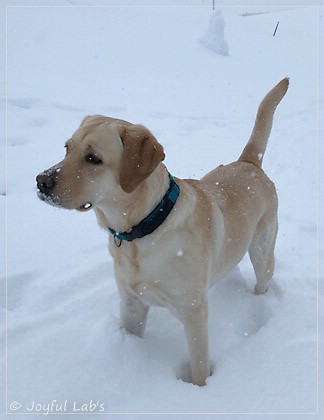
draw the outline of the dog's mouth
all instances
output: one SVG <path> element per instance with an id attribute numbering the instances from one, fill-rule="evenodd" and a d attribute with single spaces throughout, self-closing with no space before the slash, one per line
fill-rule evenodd
<path id="1" fill-rule="evenodd" d="M 54 207 L 67 208 L 74 209 L 71 207 L 62 205 L 57 201 L 57 197 L 50 196 L 38 190 L 37 193 L 39 199 Z M 89 210 L 93 207 L 93 204 L 89 202 L 87 202 L 81 206 L 74 208 L 77 210 L 83 212 L 85 212 Z"/>
<path id="2" fill-rule="evenodd" d="M 93 206 L 92 203 L 88 202 L 84 204 L 78 208 L 76 209 L 83 212 L 90 210 Z"/>

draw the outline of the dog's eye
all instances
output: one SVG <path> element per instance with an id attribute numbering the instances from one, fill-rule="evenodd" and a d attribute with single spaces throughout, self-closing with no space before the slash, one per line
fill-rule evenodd
<path id="1" fill-rule="evenodd" d="M 66 155 L 67 155 L 69 150 L 67 145 L 64 146 L 66 150 Z"/>
<path id="2" fill-rule="evenodd" d="M 101 164 L 103 163 L 101 159 L 96 156 L 92 154 L 88 154 L 90 155 L 87 155 L 85 159 L 86 161 L 86 162 L 96 165 Z"/>

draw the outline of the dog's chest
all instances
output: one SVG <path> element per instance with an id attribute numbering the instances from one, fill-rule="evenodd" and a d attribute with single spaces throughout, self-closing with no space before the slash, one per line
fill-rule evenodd
<path id="1" fill-rule="evenodd" d="M 164 253 L 158 257 L 155 252 L 144 252 L 131 244 L 124 244 L 128 247 L 122 250 L 111 247 L 110 250 L 115 262 L 115 275 L 119 288 L 139 297 L 146 305 L 167 307 L 173 309 L 175 299 L 179 300 L 179 297 L 174 296 L 175 284 L 177 282 L 174 278 L 174 264 L 170 259 L 169 253 Z"/>
<path id="2" fill-rule="evenodd" d="M 170 297 L 167 291 L 168 289 L 166 276 L 166 272 L 163 268 L 166 262 L 159 258 L 154 258 L 148 253 L 143 253 L 133 244 L 122 244 L 124 250 L 111 248 L 110 250 L 115 262 L 115 273 L 117 282 L 126 291 L 137 296 L 146 304 L 150 306 L 169 306 Z"/>

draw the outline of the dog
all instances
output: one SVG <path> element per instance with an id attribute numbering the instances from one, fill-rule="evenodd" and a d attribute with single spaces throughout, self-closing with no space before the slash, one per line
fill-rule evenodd
<path id="1" fill-rule="evenodd" d="M 256 276 L 255 294 L 266 293 L 274 271 L 274 249 L 278 227 L 277 216 L 278 201 L 274 184 L 265 174 L 261 167 L 276 108 L 288 89 L 289 79 L 285 78 L 268 93 L 260 104 L 251 136 L 237 161 L 226 165 L 220 165 L 199 180 L 176 178 L 169 174 L 163 162 L 165 156 L 163 147 L 147 128 L 123 120 L 96 115 L 86 117 L 77 130 L 65 144 L 66 156 L 62 161 L 38 175 L 36 179 L 39 198 L 52 205 L 82 211 L 94 210 L 100 226 L 109 233 L 109 249 L 114 261 L 115 275 L 120 296 L 120 324 L 129 332 L 142 338 L 150 305 L 166 307 L 182 322 L 188 344 L 192 383 L 201 386 L 206 385 L 206 378 L 211 375 L 208 340 L 208 306 L 207 289 L 231 271 L 248 251 Z"/>

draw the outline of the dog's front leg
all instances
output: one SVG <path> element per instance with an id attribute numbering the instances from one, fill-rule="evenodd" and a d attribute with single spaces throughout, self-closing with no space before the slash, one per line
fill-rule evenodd
<path id="1" fill-rule="evenodd" d="M 184 326 L 189 349 L 190 363 L 193 384 L 203 386 L 206 384 L 206 378 L 211 375 L 210 367 L 208 341 L 208 311 L 207 304 L 204 300 L 198 307 L 190 308 L 186 311 L 183 321 Z"/>
<path id="2" fill-rule="evenodd" d="M 127 331 L 140 337 L 143 337 L 144 332 L 146 324 L 148 310 L 149 306 L 145 305 L 138 297 L 132 294 L 125 292 L 120 293 L 121 298 L 120 309 L 120 321 L 121 327 L 126 329 Z"/>

